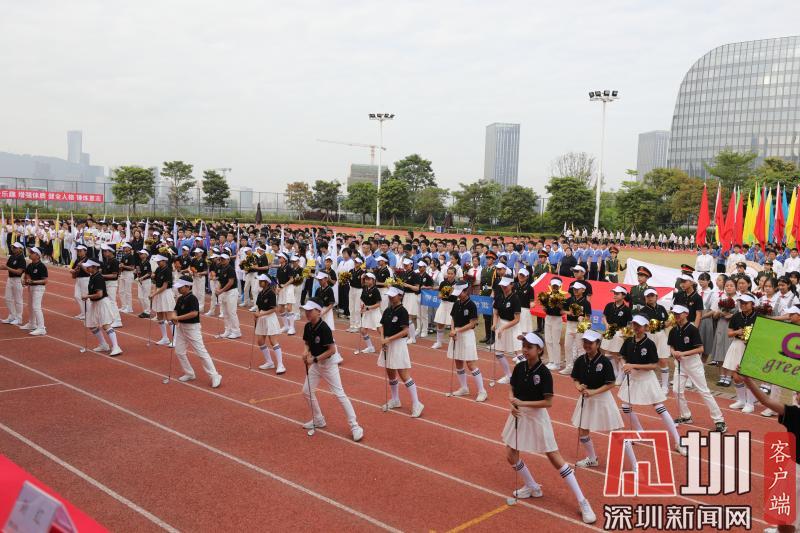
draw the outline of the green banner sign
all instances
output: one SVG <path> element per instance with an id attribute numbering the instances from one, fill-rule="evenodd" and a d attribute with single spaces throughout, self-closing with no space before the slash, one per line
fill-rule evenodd
<path id="1" fill-rule="evenodd" d="M 746 376 L 796 391 L 800 391 L 800 325 L 780 321 L 759 316 L 753 326 L 740 367 L 740 373 Z"/>

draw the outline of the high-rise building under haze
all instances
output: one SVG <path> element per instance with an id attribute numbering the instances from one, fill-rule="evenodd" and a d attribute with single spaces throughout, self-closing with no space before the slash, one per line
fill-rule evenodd
<path id="1" fill-rule="evenodd" d="M 517 184 L 518 176 L 520 125 L 509 123 L 492 123 L 486 127 L 484 178 L 498 183 L 504 188 Z"/>

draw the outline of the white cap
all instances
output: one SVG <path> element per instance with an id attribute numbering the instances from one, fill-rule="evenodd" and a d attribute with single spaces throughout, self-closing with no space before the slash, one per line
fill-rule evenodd
<path id="1" fill-rule="evenodd" d="M 600 341 L 602 337 L 600 333 L 592 329 L 588 329 L 583 333 L 582 338 L 584 340 L 588 340 L 592 342 Z"/>
<path id="2" fill-rule="evenodd" d="M 558 278 L 554 278 L 552 279 L 551 279 L 550 283 L 551 287 L 552 285 L 561 286 L 562 284 L 562 280 Z"/>
<path id="3" fill-rule="evenodd" d="M 402 262 L 403 265 L 408 265 L 413 264 L 413 262 L 412 260 L 408 258 L 404 258 Z"/>
<path id="4" fill-rule="evenodd" d="M 316 273 L 315 278 L 319 280 L 325 279 L 329 279 L 329 275 L 326 273 L 322 271 Z"/>
<path id="5" fill-rule="evenodd" d="M 694 281 L 694 278 L 690 275 L 686 274 L 682 274 L 677 278 L 683 281 Z"/>
<path id="6" fill-rule="evenodd" d="M 151 258 L 157 262 L 161 261 L 165 261 L 169 260 L 164 256 L 159 254 L 156 254 Z"/>
<path id="7" fill-rule="evenodd" d="M 41 251 L 37 247 L 33 247 L 28 251 L 34 253 L 38 255 L 41 255 Z"/>
<path id="8" fill-rule="evenodd" d="M 580 265 L 576 265 L 570 269 L 574 271 L 579 271 L 586 272 L 586 269 Z"/>
<path id="9" fill-rule="evenodd" d="M 83 266 L 86 267 L 99 267 L 100 265 L 96 262 L 90 259 L 89 259 L 84 262 L 83 261 Z"/>
<path id="10" fill-rule="evenodd" d="M 689 309 L 682 305 L 675 305 L 672 308 L 672 312 L 675 314 L 689 313 Z"/>
<path id="11" fill-rule="evenodd" d="M 401 289 L 393 286 L 388 289 L 387 293 L 386 293 L 388 297 L 392 297 L 405 294 L 404 293 Z"/>
<path id="12" fill-rule="evenodd" d="M 12 247 L 19 248 L 24 248 L 24 247 L 21 243 L 17 242 L 12 243 Z M 76 248 L 81 249 L 79 248 L 85 249 L 87 248 L 80 245 Z"/>
<path id="13" fill-rule="evenodd" d="M 181 279 L 177 279 L 173 284 L 173 288 L 177 289 L 183 287 L 187 286 L 191 287 L 193 284 L 192 282 Z"/>
<path id="14" fill-rule="evenodd" d="M 122 248 L 132 248 L 131 244 L 127 242 L 122 243 Z"/>
<path id="15" fill-rule="evenodd" d="M 499 286 L 504 287 L 511 285 L 514 281 L 510 278 L 508 277 L 504 277 L 499 281 Z"/>
<path id="16" fill-rule="evenodd" d="M 642 315 L 637 315 L 632 318 L 632 322 L 642 326 L 646 326 L 649 322 L 647 318 Z"/>
<path id="17" fill-rule="evenodd" d="M 800 314 L 800 307 L 796 306 L 792 306 L 786 310 L 786 313 L 789 314 Z"/>
<path id="18" fill-rule="evenodd" d="M 418 267 L 426 267 L 429 265 L 423 261 L 419 261 L 417 264 Z"/>
<path id="19" fill-rule="evenodd" d="M 362 258 L 356 257 L 354 260 L 355 263 L 362 264 L 363 262 Z M 294 256 L 292 260 L 296 260 L 294 258 Z"/>
<path id="20" fill-rule="evenodd" d="M 205 251 L 201 248 L 195 248 L 193 251 L 193 253 L 202 253 Z"/>
<path id="21" fill-rule="evenodd" d="M 173 238 L 169 237 L 166 237 L 166 241 L 169 242 L 174 242 Z"/>
<path id="22" fill-rule="evenodd" d="M 498 268 L 507 269 L 507 265 L 505 263 L 499 262 L 498 263 L 496 266 L 496 268 Z"/>
<path id="23" fill-rule="evenodd" d="M 651 288 L 649 288 L 644 291 L 644 296 L 655 295 L 657 296 L 658 294 L 656 290 Z"/>
<path id="24" fill-rule="evenodd" d="M 388 262 L 388 260 L 385 256 L 381 255 L 378 255 L 376 259 L 377 261 L 381 261 Z"/>
<path id="25" fill-rule="evenodd" d="M 153 231 L 152 234 L 153 235 L 159 235 L 161 234 L 157 231 Z"/>
<path id="26" fill-rule="evenodd" d="M 307 310 L 322 310 L 322 307 L 314 301 L 310 299 L 306 301 L 306 303 L 301 306 L 302 309 Z"/>
<path id="27" fill-rule="evenodd" d="M 530 332 L 520 335 L 517 338 L 529 344 L 536 345 L 543 348 L 544 344 L 541 338 L 537 334 Z"/>
<path id="28" fill-rule="evenodd" d="M 737 298 L 737 299 L 742 302 L 750 302 L 754 304 L 758 303 L 757 302 L 757 300 L 752 294 L 746 293 L 741 295 Z"/>
<path id="29" fill-rule="evenodd" d="M 586 286 L 582 283 L 577 281 L 572 284 L 572 288 L 575 289 L 586 289 Z"/>
<path id="30" fill-rule="evenodd" d="M 617 286 L 612 289 L 612 292 L 617 293 L 627 294 L 628 291 L 623 287 L 621 286 Z"/>
<path id="31" fill-rule="evenodd" d="M 224 253 L 217 256 L 218 257 L 222 259 L 230 259 L 230 256 L 228 254 Z"/>
<path id="32" fill-rule="evenodd" d="M 81 244 L 80 244 L 76 246 L 76 250 L 78 250 L 82 249 L 83 250 L 87 250 L 87 247 Z M 19 247 L 22 247 L 22 245 L 18 243 L 14 243 L 14 247 L 15 246 L 19 245 Z"/>
<path id="33" fill-rule="evenodd" d="M 530 275 L 529 271 L 528 270 L 524 268 L 520 268 L 519 272 L 518 270 L 518 275 L 522 275 L 526 276 L 526 277 Z"/>
<path id="34" fill-rule="evenodd" d="M 141 249 L 143 250 L 139 250 L 138 253 L 139 254 L 149 255 L 149 252 L 145 249 Z"/>
<path id="35" fill-rule="evenodd" d="M 102 246 L 101 244 L 101 249 L 105 251 L 115 251 L 115 249 L 107 244 L 103 244 Z"/>
<path id="36" fill-rule="evenodd" d="M 458 296 L 469 286 L 466 284 L 456 284 L 452 286 L 452 293 L 451 291 L 452 296 Z"/>
<path id="37" fill-rule="evenodd" d="M 248 246 L 244 246 L 246 247 L 242 247 L 241 250 L 243 252 L 252 251 L 252 249 Z"/>
<path id="38" fill-rule="evenodd" d="M 299 257 L 295 255 L 293 255 L 289 258 L 290 262 L 297 262 L 299 261 Z"/>
<path id="39" fill-rule="evenodd" d="M 260 281 L 264 281 L 271 282 L 271 281 L 268 275 L 266 274 L 261 274 L 257 276 L 257 279 Z"/>

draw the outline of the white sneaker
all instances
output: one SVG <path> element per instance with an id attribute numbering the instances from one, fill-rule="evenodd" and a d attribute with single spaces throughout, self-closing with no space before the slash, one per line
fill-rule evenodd
<path id="1" fill-rule="evenodd" d="M 768 408 L 766 409 L 759 414 L 764 417 L 771 417 L 776 415 L 777 413 L 772 410 Z"/>
<path id="2" fill-rule="evenodd" d="M 221 384 L 222 379 L 222 375 L 218 374 L 215 374 L 211 379 L 211 388 L 218 388 Z"/>
<path id="3" fill-rule="evenodd" d="M 10 324 L 11 323 L 15 320 L 13 317 L 10 316 L 3 320 L 2 319 L 2 323 L 6 324 Z"/>
<path id="4" fill-rule="evenodd" d="M 374 347 L 369 347 L 365 349 L 360 351 L 359 353 L 375 353 L 376 351 Z"/>
<path id="5" fill-rule="evenodd" d="M 363 437 L 364 433 L 364 429 L 357 425 L 354 425 L 351 430 L 353 439 L 355 442 L 359 442 Z"/>
<path id="6" fill-rule="evenodd" d="M 483 402 L 488 398 L 488 394 L 486 390 L 484 390 L 479 392 L 475 400 L 477 402 Z"/>
<path id="7" fill-rule="evenodd" d="M 739 410 L 743 408 L 745 405 L 745 403 L 741 401 L 737 401 L 729 406 L 730 409 L 735 409 Z"/>
<path id="8" fill-rule="evenodd" d="M 412 408 L 411 418 L 416 418 L 420 417 L 424 409 L 424 405 L 420 402 L 416 403 Z"/>
<path id="9" fill-rule="evenodd" d="M 452 393 L 452 396 L 458 397 L 465 396 L 469 395 L 469 389 L 465 387 L 462 387 Z"/>
<path id="10" fill-rule="evenodd" d="M 123 353 L 122 349 L 118 346 L 116 346 L 110 351 L 109 356 L 113 356 L 111 357 L 117 356 Z"/>
<path id="11" fill-rule="evenodd" d="M 581 468 L 597 467 L 599 464 L 597 458 L 593 459 L 587 457 L 583 459 L 576 462 L 574 466 Z"/>
<path id="12" fill-rule="evenodd" d="M 84 320 L 85 318 L 86 317 L 82 314 L 80 314 L 73 317 L 74 318 L 78 320 Z"/>
<path id="13" fill-rule="evenodd" d="M 276 370 L 276 374 L 279 375 L 283 374 L 286 372 L 286 368 L 282 365 L 279 365 Z"/>
<path id="14" fill-rule="evenodd" d="M 111 324 L 112 329 L 113 328 L 122 328 L 123 326 L 122 322 L 115 322 Z"/>
<path id="15" fill-rule="evenodd" d="M 35 326 L 30 323 L 27 323 L 19 327 L 19 329 L 24 330 L 34 330 L 35 328 Z"/>
<path id="16" fill-rule="evenodd" d="M 209 310 L 208 312 L 204 313 L 204 316 L 212 317 L 215 314 L 213 310 Z"/>
<path id="17" fill-rule="evenodd" d="M 688 456 L 688 448 L 684 446 L 678 445 L 676 445 L 675 449 L 680 455 L 684 457 Z"/>
<path id="18" fill-rule="evenodd" d="M 249 308 L 250 313 L 251 312 L 255 312 L 258 311 L 258 307 L 259 306 L 255 305 Z"/>
<path id="19" fill-rule="evenodd" d="M 496 383 L 501 384 L 506 384 L 510 383 L 510 377 L 508 376 L 503 376 L 503 377 L 497 380 Z"/>
<path id="20" fill-rule="evenodd" d="M 742 413 L 749 414 L 754 412 L 754 408 L 753 404 L 745 404 L 745 405 L 742 409 Z"/>
<path id="21" fill-rule="evenodd" d="M 597 518 L 590 505 L 588 500 L 584 499 L 583 501 L 579 503 L 581 516 L 584 523 L 590 524 L 596 522 Z"/>
<path id="22" fill-rule="evenodd" d="M 381 407 L 383 411 L 390 409 L 399 408 L 402 406 L 400 401 L 398 400 L 392 400 L 391 398 L 388 402 Z"/>
<path id="23" fill-rule="evenodd" d="M 572 372 L 572 368 L 571 366 L 567 366 L 560 370 L 559 373 L 561 375 L 570 375 Z"/>
<path id="24" fill-rule="evenodd" d="M 279 333 L 286 333 L 288 330 L 289 329 L 288 326 L 284 326 L 280 329 Z"/>
<path id="25" fill-rule="evenodd" d="M 246 303 L 244 302 L 240 302 L 239 304 L 238 302 L 238 307 L 245 307 Z"/>
<path id="26" fill-rule="evenodd" d="M 442 347 L 442 343 L 441 343 L 437 341 L 430 347 L 433 349 L 438 349 Z"/>
<path id="27" fill-rule="evenodd" d="M 427 338 L 428 336 L 428 334 L 426 330 L 423 330 L 421 334 L 419 335 L 423 338 Z"/>
<path id="28" fill-rule="evenodd" d="M 317 429 L 326 427 L 326 422 L 324 419 L 321 421 L 309 421 L 307 422 L 302 425 L 303 429 Z"/>
<path id="29" fill-rule="evenodd" d="M 543 493 L 541 487 L 538 487 L 534 489 L 531 488 L 526 485 L 519 489 L 513 490 L 513 496 L 518 499 L 539 498 L 543 496 Z"/>
<path id="30" fill-rule="evenodd" d="M 193 374 L 184 374 L 178 378 L 178 381 L 182 382 L 186 382 L 195 380 L 196 376 Z"/>
<path id="31" fill-rule="evenodd" d="M 109 351 L 110 347 L 105 343 L 96 346 L 93 351 L 98 352 L 102 352 Z"/>
<path id="32" fill-rule="evenodd" d="M 10 322 L 8 323 L 11 325 L 18 325 L 20 324 L 20 320 L 18 319 L 14 319 Z"/>
<path id="33" fill-rule="evenodd" d="M 174 340 L 172 341 L 170 341 L 166 346 L 170 348 L 174 348 L 175 346 Z"/>
<path id="34" fill-rule="evenodd" d="M 408 343 L 406 344 L 416 344 L 416 339 L 408 338 L 406 342 Z"/>
<path id="35" fill-rule="evenodd" d="M 546 364 L 546 367 L 550 370 L 557 370 L 561 367 L 560 366 L 553 362 L 550 362 Z"/>
<path id="36" fill-rule="evenodd" d="M 221 319 L 225 317 L 224 316 L 222 312 L 221 312 L 216 316 Z"/>
<path id="37" fill-rule="evenodd" d="M 161 345 L 166 346 L 170 344 L 170 340 L 167 338 L 161 338 L 160 340 L 156 342 L 157 345 Z"/>
<path id="38" fill-rule="evenodd" d="M 30 332 L 29 334 L 33 336 L 42 336 L 46 335 L 46 329 L 44 328 L 37 328 Z"/>
<path id="39" fill-rule="evenodd" d="M 237 333 L 235 334 L 231 333 L 225 338 L 232 339 L 237 339 L 242 337 L 242 335 L 241 333 Z"/>
<path id="40" fill-rule="evenodd" d="M 295 335 L 296 333 L 295 329 L 294 328 L 291 328 L 287 331 L 287 335 Z"/>
<path id="41" fill-rule="evenodd" d="M 273 362 L 266 362 L 263 364 L 258 366 L 258 368 L 264 370 L 268 370 L 274 368 L 275 368 L 275 366 Z"/>

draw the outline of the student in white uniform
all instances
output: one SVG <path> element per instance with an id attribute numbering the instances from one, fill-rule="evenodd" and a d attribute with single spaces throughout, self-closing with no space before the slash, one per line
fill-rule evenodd
<path id="1" fill-rule="evenodd" d="M 480 369 L 477 365 L 478 358 L 475 331 L 478 321 L 478 315 L 477 306 L 470 298 L 467 284 L 455 284 L 451 293 L 457 300 L 451 305 L 451 329 L 447 357 L 453 359 L 460 387 L 451 394 L 455 396 L 465 396 L 469 394 L 466 372 L 469 371 L 475 382 L 477 389 L 476 403 L 486 401 L 488 395 L 484 387 L 483 378 Z"/>
<path id="2" fill-rule="evenodd" d="M 99 272 L 100 265 L 94 261 L 88 259 L 83 262 L 83 266 L 89 275 L 87 286 L 87 292 L 82 295 L 82 299 L 87 302 L 87 307 L 85 320 L 86 326 L 96 336 L 100 343 L 94 350 L 98 352 L 110 351 L 109 355 L 113 357 L 123 353 L 117 341 L 117 335 L 112 326 L 113 316 L 104 278 Z M 111 344 L 110 348 L 103 335 L 104 329 Z"/>
<path id="3" fill-rule="evenodd" d="M 149 252 L 143 249 L 138 252 L 139 258 L 139 264 L 136 269 L 135 274 L 135 278 L 137 290 L 137 297 L 142 307 L 142 312 L 137 317 L 150 319 L 151 306 L 150 303 L 150 294 L 152 290 L 152 270 L 149 258 Z"/>
<path id="4" fill-rule="evenodd" d="M 442 297 L 442 289 L 446 287 L 453 287 L 456 283 L 456 276 L 455 269 L 448 268 L 446 276 L 439 284 L 440 298 L 439 306 L 436 310 L 434 318 L 434 322 L 436 327 L 436 341 L 432 346 L 433 349 L 441 348 L 443 344 L 445 327 L 450 326 L 452 322 L 451 311 L 457 297 L 451 293 L 450 296 Z"/>
<path id="5" fill-rule="evenodd" d="M 28 251 L 31 261 L 26 267 L 22 279 L 22 285 L 28 289 L 28 305 L 30 316 L 29 323 L 19 329 L 29 329 L 32 336 L 41 336 L 46 335 L 46 331 L 44 321 L 44 315 L 42 309 L 42 300 L 44 295 L 48 277 L 48 271 L 46 266 L 41 259 L 42 253 L 37 247 L 33 247 Z"/>
<path id="6" fill-rule="evenodd" d="M 156 312 L 157 317 L 162 336 L 156 344 L 168 346 L 172 346 L 168 333 L 167 325 L 168 315 L 174 311 L 175 305 L 175 299 L 173 295 L 173 273 L 167 257 L 157 254 L 152 258 L 158 265 L 156 270 L 153 275 L 153 284 L 150 297 L 152 311 Z"/>
<path id="7" fill-rule="evenodd" d="M 17 325 L 22 325 L 23 311 L 23 297 L 22 276 L 26 267 L 26 263 L 24 255 L 24 248 L 22 244 L 18 242 L 13 242 L 5 265 L 0 265 L 0 270 L 7 270 L 8 276 L 5 291 L 5 303 L 10 315 L 1 322 L 6 324 Z"/>
<path id="8" fill-rule="evenodd" d="M 590 504 L 583 494 L 571 466 L 565 462 L 560 453 L 554 435 L 550 418 L 547 410 L 552 406 L 553 392 L 552 375 L 541 359 L 544 349 L 544 343 L 536 333 L 529 332 L 521 337 L 525 359 L 516 365 L 513 372 L 509 392 L 509 398 L 511 409 L 502 434 L 502 439 L 506 446 L 506 458 L 513 469 L 519 473 L 525 484 L 513 493 L 514 498 L 542 498 L 543 491 L 520 456 L 520 452 L 537 453 L 545 454 L 550 462 L 567 484 L 578 502 L 581 515 L 584 523 L 593 523 L 597 520 Z"/>
<path id="9" fill-rule="evenodd" d="M 103 256 L 103 261 L 101 265 L 101 272 L 106 282 L 106 289 L 108 293 L 114 320 L 112 326 L 116 328 L 122 327 L 121 317 L 117 303 L 118 283 L 120 272 L 120 267 L 119 262 L 116 258 L 116 251 L 105 243 L 100 250 Z"/>
<path id="10" fill-rule="evenodd" d="M 404 291 L 403 302 L 403 306 L 407 311 L 409 315 L 409 332 L 407 341 L 408 345 L 417 343 L 416 334 L 416 320 L 420 310 L 420 295 L 421 279 L 419 273 L 415 271 L 413 261 L 408 258 L 402 259 L 403 270 L 400 271 L 399 278 L 402 279 L 400 288 Z"/>
<path id="11" fill-rule="evenodd" d="M 120 312 L 133 313 L 132 294 L 132 290 L 134 277 L 134 273 L 136 268 L 136 258 L 133 254 L 132 248 L 130 244 L 126 242 L 121 245 L 122 253 L 121 259 L 119 264 L 120 268 L 120 273 L 118 282 L 120 299 Z"/>
<path id="12" fill-rule="evenodd" d="M 86 303 L 86 299 L 82 297 L 87 293 L 89 279 L 89 275 L 84 268 L 83 264 L 88 258 L 86 246 L 79 244 L 76 248 L 76 257 L 71 268 L 71 276 L 75 280 L 74 297 L 79 306 L 79 314 L 73 318 L 83 321 Z"/>
<path id="13" fill-rule="evenodd" d="M 314 297 L 319 302 L 322 307 L 321 313 L 321 317 L 328 325 L 331 331 L 335 331 L 335 325 L 334 310 L 336 303 L 335 289 L 332 284 L 329 274 L 324 271 L 320 271 L 315 276 L 319 283 L 319 287 Z M 332 359 L 335 364 L 340 364 L 343 360 L 337 348 Z"/>
<path id="14" fill-rule="evenodd" d="M 379 290 L 376 286 L 376 278 L 373 273 L 369 272 L 363 276 L 362 281 L 363 286 L 360 292 L 360 333 L 365 344 L 365 348 L 354 351 L 356 355 L 360 353 L 375 353 L 375 349 L 370 336 L 370 331 L 377 331 L 379 330 L 382 313 L 380 308 L 382 300 L 381 294 Z"/>
<path id="15" fill-rule="evenodd" d="M 505 384 L 510 382 L 511 373 L 505 353 L 512 357 L 518 350 L 519 323 L 521 310 L 519 300 L 513 289 L 513 279 L 509 277 L 504 277 L 499 281 L 500 293 L 495 295 L 493 307 L 493 321 L 492 330 L 495 336 L 494 348 L 496 361 L 500 363 L 504 376 L 496 381 L 498 383 Z"/>
<path id="16" fill-rule="evenodd" d="M 204 256 L 204 250 L 201 248 L 195 248 L 193 251 L 193 256 L 190 262 L 190 268 L 192 275 L 192 292 L 197 299 L 200 306 L 200 312 L 203 312 L 205 300 L 206 277 L 208 273 L 208 264 Z"/>
<path id="17" fill-rule="evenodd" d="M 353 440 L 357 442 L 363 438 L 364 432 L 358 423 L 354 409 L 342 386 L 338 365 L 332 358 L 337 352 L 332 332 L 327 323 L 321 319 L 320 314 L 322 307 L 319 302 L 312 298 L 300 307 L 305 311 L 307 322 L 304 326 L 303 337 L 305 345 L 303 357 L 306 366 L 307 376 L 303 386 L 303 394 L 312 409 L 312 419 L 303 425 L 303 429 L 325 428 L 326 421 L 322 413 L 319 402 L 314 392 L 321 378 L 328 383 L 330 391 L 337 399 L 345 412 L 350 427 Z"/>
<path id="18" fill-rule="evenodd" d="M 732 373 L 737 401 L 730 405 L 730 409 L 741 409 L 743 413 L 752 413 L 754 409 L 755 397 L 746 387 L 738 372 L 739 366 L 746 347 L 743 337 L 745 328 L 752 328 L 756 318 L 755 306 L 758 300 L 751 293 L 745 293 L 738 296 L 739 311 L 735 313 L 728 323 L 728 337 L 733 339 L 727 351 L 722 367 Z"/>
<path id="19" fill-rule="evenodd" d="M 187 382 L 196 379 L 195 372 L 187 357 L 187 349 L 190 345 L 193 351 L 201 361 L 204 370 L 210 379 L 212 388 L 218 388 L 221 383 L 222 377 L 217 371 L 211 357 L 203 344 L 199 303 L 192 291 L 192 280 L 180 278 L 174 282 L 173 287 L 177 289 L 179 296 L 175 303 L 174 310 L 167 316 L 175 326 L 174 336 L 175 354 L 182 368 L 183 375 L 177 379 L 182 382 Z"/>
<path id="20" fill-rule="evenodd" d="M 272 282 L 267 274 L 259 274 L 258 279 L 260 290 L 256 297 L 257 311 L 254 312 L 256 342 L 265 359 L 265 363 L 258 367 L 263 370 L 275 368 L 270 352 L 270 346 L 274 352 L 277 362 L 276 374 L 280 375 L 286 372 L 282 357 L 282 350 L 277 338 L 282 330 L 278 319 L 277 310 L 276 296 L 272 287 Z"/>
<path id="21" fill-rule="evenodd" d="M 352 261 L 353 267 L 351 273 L 350 287 L 348 293 L 349 327 L 347 332 L 359 332 L 361 320 L 361 296 L 363 289 L 363 276 L 366 272 L 363 268 L 363 260 L 359 257 L 355 257 Z"/>
<path id="22" fill-rule="evenodd" d="M 403 291 L 395 287 L 390 287 L 386 293 L 389 300 L 389 305 L 383 313 L 379 330 L 381 334 L 382 353 L 378 354 L 377 365 L 386 369 L 391 392 L 391 399 L 382 407 L 383 411 L 400 407 L 398 374 L 404 383 L 412 401 L 412 408 L 411 417 L 416 418 L 422 415 L 424 405 L 419 401 L 417 387 L 410 375 L 411 364 L 406 339 L 409 327 L 409 316 L 402 304 Z"/>
<path id="23" fill-rule="evenodd" d="M 236 339 L 242 336 L 237 313 L 237 308 L 238 290 L 237 285 L 238 281 L 234 265 L 230 263 L 230 256 L 225 253 L 219 255 L 219 264 L 217 268 L 217 275 L 218 287 L 215 291 L 218 299 L 223 316 L 224 324 L 224 332 L 218 336 L 221 338 Z"/>

